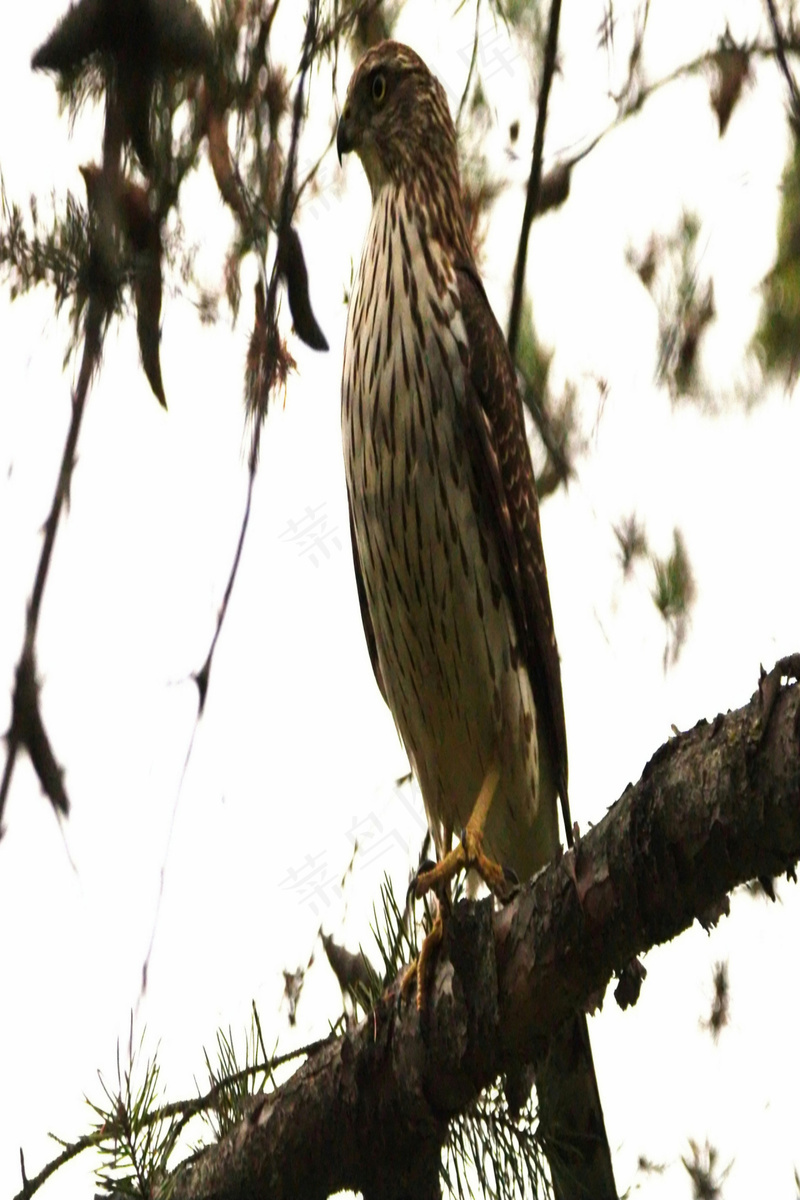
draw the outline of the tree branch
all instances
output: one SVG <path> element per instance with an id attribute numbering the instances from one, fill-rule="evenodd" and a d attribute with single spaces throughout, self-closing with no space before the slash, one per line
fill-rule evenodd
<path id="1" fill-rule="evenodd" d="M 428 1008 L 421 1019 L 413 1002 L 399 1002 L 397 982 L 359 1027 L 322 1047 L 277 1091 L 252 1098 L 243 1122 L 232 1134 L 179 1168 L 171 1182 L 175 1200 L 225 1200 L 238 1196 L 322 1198 L 344 1187 L 363 1192 L 364 1197 L 439 1196 L 438 1169 L 448 1118 L 460 1111 L 510 1063 L 525 1060 L 576 1009 L 601 996 L 610 978 L 636 955 L 688 928 L 696 918 L 710 925 L 727 909 L 727 892 L 755 876 L 792 875 L 800 854 L 800 686 L 781 687 L 781 676 L 800 672 L 800 657 L 780 662 L 745 708 L 705 721 L 663 745 L 602 821 L 557 862 L 524 887 L 510 905 L 494 914 L 491 901 L 459 904 L 448 925 Z"/>
<path id="2" fill-rule="evenodd" d="M 83 351 L 78 381 L 72 396 L 72 411 L 51 508 L 44 525 L 44 536 L 31 595 L 27 608 L 24 640 L 15 678 L 11 726 L 6 735 L 7 751 L 0 787 L 0 836 L 2 836 L 2 818 L 13 775 L 17 752 L 21 746 L 27 749 L 41 786 L 57 813 L 66 816 L 69 810 L 69 800 L 63 783 L 62 770 L 56 760 L 42 719 L 39 701 L 39 685 L 36 674 L 36 641 L 41 607 L 62 511 L 69 501 L 71 481 L 76 459 L 78 440 L 91 380 L 100 360 L 103 337 L 103 323 L 106 316 L 103 302 L 93 293 L 89 299 L 86 314 Z"/>
<path id="3" fill-rule="evenodd" d="M 773 0 L 765 0 L 775 41 L 775 49 L 781 69 L 784 75 L 789 89 L 791 102 L 791 111 L 795 121 L 800 120 L 800 96 L 794 76 L 789 66 L 785 50 L 786 40 L 776 8 Z"/>
<path id="4" fill-rule="evenodd" d="M 528 184 L 520 238 L 515 266 L 512 298 L 507 341 L 511 359 L 515 361 L 524 288 L 524 281 L 530 228 L 538 207 L 541 182 L 544 136 L 549 95 L 556 62 L 561 0 L 552 0 L 539 97 L 532 155 L 532 164 Z"/>

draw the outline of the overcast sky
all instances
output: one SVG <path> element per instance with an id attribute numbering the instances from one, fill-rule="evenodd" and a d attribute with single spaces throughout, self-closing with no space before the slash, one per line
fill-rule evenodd
<path id="1" fill-rule="evenodd" d="M 384 870 L 403 887 L 425 829 L 418 794 L 393 786 L 408 765 L 371 676 L 352 575 L 339 430 L 343 295 L 369 220 L 369 191 L 357 160 L 340 169 L 331 152 L 300 226 L 311 276 L 311 299 L 332 350 L 320 356 L 292 340 L 298 370 L 267 422 L 246 550 L 212 673 L 208 704 L 180 787 L 198 699 L 190 676 L 204 661 L 235 547 L 246 491 L 242 380 L 256 267 L 246 264 L 241 322 L 201 328 L 189 298 L 176 288 L 165 299 L 161 356 L 169 413 L 160 410 L 140 369 L 133 321 L 112 328 L 84 422 L 69 512 L 59 535 L 37 643 L 44 712 L 74 808 L 60 827 L 23 757 L 17 766 L 0 845 L 0 1128 L 0 1193 L 19 1190 L 19 1146 L 31 1176 L 57 1151 L 47 1131 L 72 1140 L 89 1127 L 84 1096 L 101 1099 L 97 1070 L 113 1083 L 117 1037 L 126 1045 L 130 1016 L 150 1052 L 158 1045 L 169 1099 L 192 1095 L 218 1027 L 244 1031 L 255 998 L 266 1033 L 284 1048 L 322 1034 L 341 1009 L 336 983 L 320 958 L 308 975 L 295 1030 L 288 1030 L 281 971 L 308 962 L 320 924 L 353 947 L 364 941 Z M 800 564 L 790 547 L 797 509 L 798 404 L 775 388 L 752 411 L 712 418 L 687 405 L 676 410 L 653 383 L 657 322 L 652 303 L 624 261 L 625 247 L 674 228 L 683 204 L 702 213 L 702 269 L 714 275 L 718 320 L 708 338 L 706 366 L 716 391 L 730 393 L 744 376 L 743 351 L 758 315 L 758 281 L 770 267 L 786 138 L 782 80 L 763 65 L 720 143 L 704 77 L 666 89 L 576 169 L 569 204 L 533 227 L 529 272 L 539 335 L 555 349 L 554 381 L 576 380 L 590 444 L 574 484 L 543 507 L 543 533 L 564 676 L 573 814 L 583 828 L 600 817 L 670 733 L 748 700 L 760 667 L 799 647 Z M 620 1191 L 639 1182 L 646 1197 L 691 1195 L 679 1156 L 708 1137 L 733 1165 L 724 1196 L 794 1200 L 793 1168 L 800 1163 L 795 964 L 800 914 L 796 890 L 784 885 L 778 906 L 735 896 L 731 914 L 710 937 L 697 928 L 646 957 L 648 976 L 638 1007 L 623 1016 L 610 995 L 591 1029 Z M 44 290 L 0 309 L 3 353 L 0 424 L 0 728 L 6 728 L 25 611 L 66 429 L 75 364 L 61 371 L 69 324 Z M 20 7 L 0 44 L 0 164 L 10 198 L 84 196 L 78 165 L 99 159 L 101 116 L 83 113 L 70 139 L 50 80 L 27 65 L 65 5 L 43 0 Z M 492 159 L 511 181 L 495 208 L 483 259 L 488 292 L 504 324 L 535 116 L 525 60 L 484 14 L 480 57 L 495 122 Z M 552 97 L 545 164 L 605 127 L 615 111 L 606 94 L 621 80 L 595 42 L 602 4 L 564 6 L 562 70 Z M 610 526 L 635 508 L 657 552 L 667 554 L 675 524 L 684 531 L 699 595 L 683 657 L 664 675 L 664 635 L 645 566 L 623 587 Z M 735 36 L 759 30 L 760 5 L 654 1 L 645 59 L 652 79 L 711 44 L 729 16 Z M 475 9 L 408 4 L 396 30 L 424 56 L 456 102 L 466 79 Z M 186 187 L 184 219 L 209 284 L 219 281 L 229 227 L 206 163 Z M 732 1019 L 716 1046 L 698 1024 L 711 1008 L 713 962 L 730 957 Z M 324 146 L 336 115 L 328 80 L 314 81 L 305 160 Z M 276 27 L 275 55 L 296 64 L 303 14 L 289 6 Z M 47 1185 L 52 1200 L 91 1195 L 88 1157 Z M 506 129 L 520 118 L 520 162 L 505 159 Z M 635 1172 L 640 1153 L 669 1169 L 643 1180 Z M 344 895 L 338 886 L 357 837 L 361 848 Z M 621 18 L 617 58 L 625 64 L 630 24 Z M 592 375 L 611 385 L 601 413 Z M 151 942 L 146 993 L 140 980 Z"/>

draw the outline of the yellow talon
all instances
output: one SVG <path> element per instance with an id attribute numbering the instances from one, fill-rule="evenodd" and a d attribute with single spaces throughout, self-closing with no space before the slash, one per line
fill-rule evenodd
<path id="1" fill-rule="evenodd" d="M 432 889 L 451 880 L 461 870 L 474 869 L 493 893 L 501 899 L 508 898 L 509 883 L 501 866 L 486 856 L 483 851 L 483 832 L 488 814 L 499 780 L 499 771 L 492 767 L 487 774 L 461 841 L 442 858 L 434 867 L 418 876 L 415 886 L 415 895 L 418 900 Z"/>
<path id="2" fill-rule="evenodd" d="M 499 780 L 499 771 L 493 766 L 487 774 L 462 838 L 434 867 L 418 875 L 414 887 L 415 898 L 420 899 L 431 890 L 445 887 L 459 871 L 474 869 L 493 893 L 503 900 L 509 897 L 509 881 L 501 866 L 483 853 L 483 831 Z M 417 960 L 409 966 L 401 983 L 401 995 L 406 1000 L 416 977 L 417 1007 L 420 1013 L 426 1005 L 428 976 L 430 972 L 430 960 L 443 939 L 444 925 L 441 906 L 430 931 L 424 940 Z M 446 844 L 451 840 L 448 832 Z"/>
<path id="3" fill-rule="evenodd" d="M 432 928 L 423 941 L 418 958 L 408 967 L 401 983 L 401 994 L 403 999 L 407 999 L 416 977 L 416 1002 L 418 1011 L 423 1012 L 427 999 L 427 989 L 430 961 L 437 948 L 443 939 L 444 927 L 441 911 L 439 911 L 434 921 Z"/>

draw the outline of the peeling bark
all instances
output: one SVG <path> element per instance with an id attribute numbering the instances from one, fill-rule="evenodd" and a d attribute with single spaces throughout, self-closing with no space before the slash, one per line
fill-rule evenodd
<path id="1" fill-rule="evenodd" d="M 321 1198 L 346 1187 L 363 1193 L 365 1200 L 439 1197 L 439 1158 L 449 1117 L 460 1111 L 510 1063 L 529 1060 L 571 1012 L 601 997 L 610 978 L 636 955 L 677 935 L 698 919 L 707 924 L 725 910 L 728 891 L 754 877 L 792 873 L 800 855 L 800 685 L 776 688 L 774 672 L 748 705 L 674 737 L 654 754 L 637 785 L 629 786 L 602 821 L 496 914 L 490 901 L 459 904 L 449 925 L 426 1012 L 421 1020 L 412 1001 L 400 1002 L 397 983 L 359 1027 L 319 1049 L 277 1092 L 255 1098 L 239 1129 L 178 1170 L 173 1180 L 175 1200 Z"/>

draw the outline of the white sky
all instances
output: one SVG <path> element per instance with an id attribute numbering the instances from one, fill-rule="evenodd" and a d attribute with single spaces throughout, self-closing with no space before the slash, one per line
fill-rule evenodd
<path id="1" fill-rule="evenodd" d="M 282 1048 L 321 1034 L 339 1011 L 338 989 L 324 961 L 309 973 L 296 1031 L 287 1030 L 281 971 L 308 961 L 319 924 L 354 946 L 364 937 L 384 869 L 402 886 L 421 839 L 421 801 L 392 787 L 407 764 L 371 676 L 353 583 L 339 436 L 339 384 L 345 317 L 342 293 L 368 223 L 369 192 L 358 162 L 347 162 L 343 180 L 331 153 L 322 196 L 306 209 L 301 225 L 315 310 L 332 350 L 319 356 L 292 341 L 299 372 L 268 420 L 246 551 L 211 678 L 208 702 L 177 808 L 174 804 L 197 704 L 190 674 L 203 663 L 234 550 L 246 489 L 241 393 L 255 268 L 247 267 L 241 324 L 201 329 L 186 296 L 165 297 L 161 362 L 170 413 L 161 412 L 139 368 L 133 321 L 108 336 L 102 373 L 89 401 L 68 517 L 59 534 L 38 637 L 44 713 L 74 807 L 61 830 L 24 759 L 18 762 L 0 846 L 0 1128 L 0 1191 L 18 1191 L 20 1145 L 31 1176 L 56 1152 L 47 1131 L 72 1140 L 89 1125 L 83 1097 L 101 1098 L 97 1069 L 113 1081 L 116 1038 L 126 1039 L 131 1008 L 151 1050 L 158 1044 L 169 1098 L 191 1095 L 218 1026 L 243 1031 L 255 997 L 268 1038 L 280 1035 Z M 583 827 L 599 818 L 670 732 L 747 701 L 760 665 L 798 648 L 800 567 L 789 538 L 797 507 L 798 406 L 776 389 L 752 412 L 712 419 L 687 407 L 675 411 L 654 384 L 656 312 L 624 261 L 625 245 L 673 229 L 683 204 L 702 212 L 704 265 L 714 276 L 719 319 L 708 338 L 708 375 L 722 391 L 733 388 L 758 309 L 757 282 L 770 266 L 786 137 L 781 79 L 763 66 L 720 143 L 703 78 L 668 88 L 576 169 L 568 206 L 534 226 L 529 269 L 540 335 L 556 349 L 554 376 L 581 382 L 587 429 L 595 424 L 590 373 L 606 376 L 611 389 L 577 482 L 543 508 L 543 529 L 564 674 L 574 814 Z M 732 915 L 709 938 L 698 929 L 647 956 L 648 977 L 638 1007 L 623 1016 L 610 996 L 591 1029 L 620 1190 L 639 1182 L 646 1197 L 691 1195 L 679 1156 L 707 1136 L 733 1165 L 724 1196 L 794 1198 L 793 1167 L 800 1164 L 795 964 L 800 908 L 795 889 L 783 887 L 779 906 L 735 897 Z M 2 308 L 3 379 L 0 430 L 0 728 L 6 728 L 25 611 L 64 437 L 74 368 L 60 373 L 68 326 L 44 291 Z M 50 79 L 30 73 L 28 59 L 64 9 L 60 0 L 19 7 L 0 47 L 0 162 L 10 198 L 83 192 L 77 165 L 99 157 L 100 117 L 84 114 L 69 141 Z M 660 554 L 681 525 L 696 573 L 699 594 L 688 644 L 676 668 L 662 674 L 663 630 L 649 598 L 648 570 L 621 586 L 610 524 L 635 508 Z M 523 57 L 491 58 L 494 32 L 484 16 L 487 89 L 497 115 L 497 164 L 510 120 L 522 118 L 514 185 L 498 203 L 485 249 L 486 286 L 504 323 L 535 115 Z M 548 122 L 547 160 L 602 128 L 612 117 L 606 56 L 595 46 L 602 5 L 565 5 L 561 63 Z M 760 5 L 655 1 L 645 52 L 651 79 L 712 43 L 729 16 L 735 36 L 759 29 Z M 474 13 L 409 3 L 397 27 L 457 96 L 465 79 Z M 219 278 L 228 227 L 206 165 L 187 189 L 185 220 L 211 282 Z M 732 1013 L 717 1047 L 697 1024 L 710 1008 L 712 963 L 730 955 Z M 335 115 L 326 82 L 315 82 L 306 155 L 323 146 Z M 310 508 L 327 523 L 316 566 L 288 532 Z M 92 1194 L 87 1157 L 46 1186 L 52 1200 Z M 303 14 L 287 6 L 276 44 L 295 63 Z M 336 887 L 357 834 L 363 847 L 344 899 Z M 638 1154 L 669 1166 L 662 1177 L 636 1177 Z M 154 930 L 147 993 L 140 995 L 141 968 Z M 621 20 L 618 47 L 624 63 L 629 25 Z M 321 887 L 301 886 L 313 867 Z"/>

